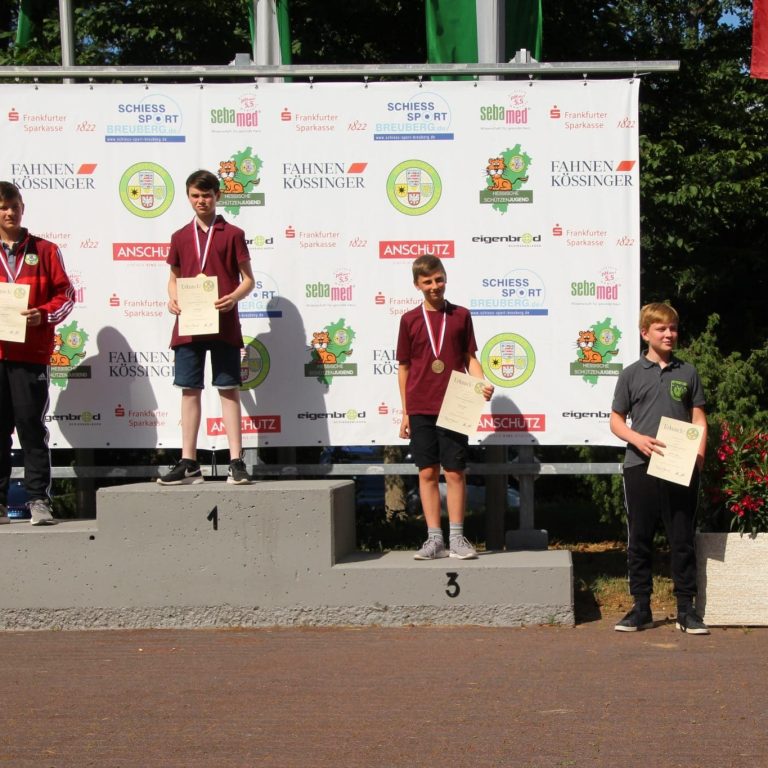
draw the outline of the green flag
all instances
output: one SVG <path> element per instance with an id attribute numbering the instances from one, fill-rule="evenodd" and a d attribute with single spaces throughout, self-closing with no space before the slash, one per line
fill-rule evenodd
<path id="1" fill-rule="evenodd" d="M 291 43 L 288 4 L 288 0 L 246 0 L 248 8 L 250 37 L 252 46 L 254 63 L 261 65 L 291 64 Z M 254 18 L 254 4 L 256 8 L 256 14 Z"/>
<path id="2" fill-rule="evenodd" d="M 495 12 L 495 4 L 485 0 L 426 0 L 427 53 L 429 63 L 477 63 L 481 61 L 507 61 L 513 58 L 517 50 L 524 48 L 530 51 L 535 59 L 540 60 L 542 51 L 542 19 L 541 0 L 498 0 L 504 3 L 504 49 L 488 59 L 486 51 L 496 49 L 495 40 L 489 40 L 489 32 L 495 36 L 498 32 L 498 19 L 487 17 Z"/>
<path id="3" fill-rule="evenodd" d="M 47 9 L 50 4 L 47 0 L 21 0 L 19 9 L 16 40 L 15 43 L 17 48 L 21 49 L 27 45 L 40 33 Z"/>

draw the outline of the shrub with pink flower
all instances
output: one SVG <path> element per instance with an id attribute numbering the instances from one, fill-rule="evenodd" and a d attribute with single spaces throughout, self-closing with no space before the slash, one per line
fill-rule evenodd
<path id="1" fill-rule="evenodd" d="M 752 535 L 768 531 L 768 432 L 746 429 L 741 426 L 734 426 L 724 423 L 721 430 L 720 442 L 716 452 L 718 464 L 717 474 L 719 481 L 716 487 L 710 490 L 711 501 L 724 508 L 731 519 L 731 530 Z"/>

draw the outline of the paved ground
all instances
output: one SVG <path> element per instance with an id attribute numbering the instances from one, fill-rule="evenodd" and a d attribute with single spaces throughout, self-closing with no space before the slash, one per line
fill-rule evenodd
<path id="1" fill-rule="evenodd" d="M 540 627 L 513 629 L 465 628 L 210 630 L 182 631 L 0 632 L 0 701 L 5 709 L 0 730 L 0 766 L 19 768 L 247 767 L 304 768 L 463 766 L 531 768 L 676 767 L 768 766 L 768 630 L 718 629 L 708 637 L 684 636 L 667 623 L 636 635 L 612 632 L 612 621 L 600 620 L 570 628 Z"/>

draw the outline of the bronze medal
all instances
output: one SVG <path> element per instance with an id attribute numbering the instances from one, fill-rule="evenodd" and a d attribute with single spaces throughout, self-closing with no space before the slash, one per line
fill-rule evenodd
<path id="1" fill-rule="evenodd" d="M 431 370 L 437 374 L 441 374 L 445 369 L 445 363 L 439 359 L 435 359 L 431 365 Z"/>

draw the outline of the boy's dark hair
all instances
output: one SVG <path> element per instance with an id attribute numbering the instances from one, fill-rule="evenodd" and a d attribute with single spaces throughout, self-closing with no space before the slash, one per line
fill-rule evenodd
<path id="1" fill-rule="evenodd" d="M 203 191 L 212 191 L 217 194 L 220 190 L 220 182 L 218 177 L 212 173 L 206 170 L 198 170 L 189 175 L 186 181 L 186 188 L 187 194 L 192 186 Z"/>
<path id="2" fill-rule="evenodd" d="M 675 324 L 679 324 L 679 316 L 676 310 L 670 305 L 666 303 L 650 303 L 643 306 L 640 313 L 639 326 L 640 330 L 648 330 L 652 324 L 656 323 Z"/>
<path id="3" fill-rule="evenodd" d="M 413 280 L 415 284 L 419 277 L 429 275 L 439 271 L 446 275 L 445 269 L 440 259 L 434 256 L 426 255 L 417 258 L 412 265 Z"/>
<path id="4" fill-rule="evenodd" d="M 16 200 L 22 200 L 22 196 L 20 190 L 13 183 L 5 181 L 0 181 L 0 201 L 9 202 Z"/>

